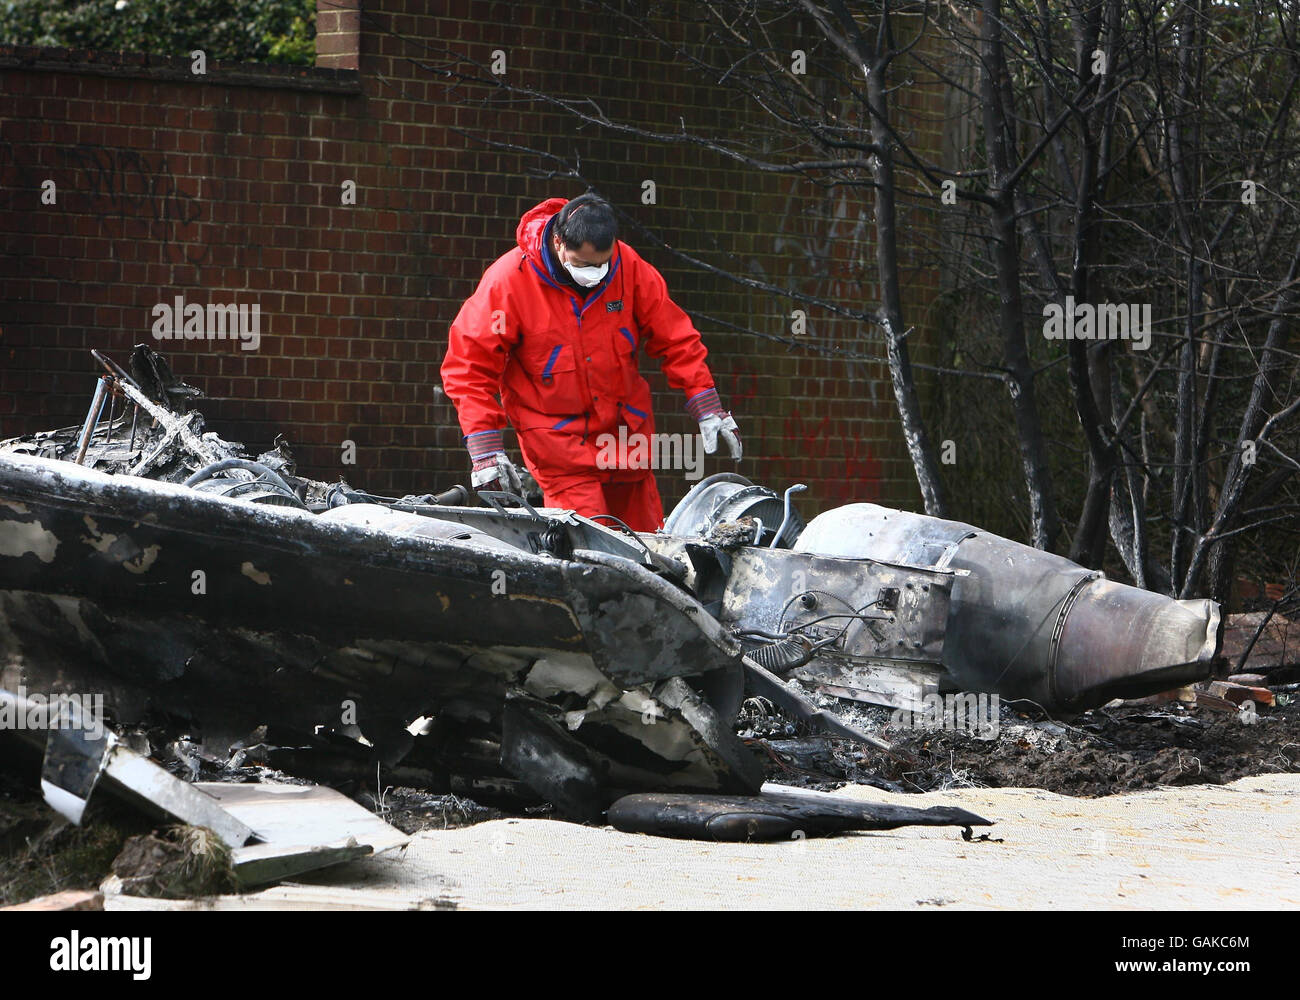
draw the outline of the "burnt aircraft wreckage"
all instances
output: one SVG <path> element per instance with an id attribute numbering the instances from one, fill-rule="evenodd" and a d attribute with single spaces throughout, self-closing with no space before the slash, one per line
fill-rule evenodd
<path id="1" fill-rule="evenodd" d="M 107 359 L 84 425 L 0 442 L 0 689 L 103 692 L 108 715 L 119 728 L 165 717 L 215 745 L 269 723 L 318 749 L 360 748 L 394 770 L 417 764 L 432 790 L 550 802 L 564 815 L 675 835 L 762 839 L 802 830 L 877 829 L 910 823 L 970 825 L 984 821 L 962 810 L 829 805 L 808 794 L 763 792 L 762 765 L 734 731 L 745 693 L 759 693 L 811 726 L 893 752 L 797 694 L 794 676 L 842 697 L 913 709 L 932 691 L 991 692 L 1067 715 L 1122 697 L 1155 693 L 1209 676 L 1219 647 L 1219 609 L 1211 601 L 1181 601 L 1112 582 L 1065 559 L 959 524 L 864 503 L 835 508 L 804 524 L 791 500 L 732 474 L 697 483 L 656 534 L 637 534 L 502 494 L 479 494 L 487 506 L 471 506 L 465 490 L 394 499 L 300 477 L 284 444 L 254 459 L 209 431 L 189 402 L 198 392 L 174 377 L 162 357 L 140 346 L 127 373 Z"/>

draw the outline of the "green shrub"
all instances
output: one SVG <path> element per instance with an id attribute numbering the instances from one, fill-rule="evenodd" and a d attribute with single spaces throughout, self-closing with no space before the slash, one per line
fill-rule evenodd
<path id="1" fill-rule="evenodd" d="M 0 44 L 148 53 L 184 57 L 197 48 L 203 50 L 211 62 L 315 64 L 315 0 L 61 0 L 0 0 Z"/>

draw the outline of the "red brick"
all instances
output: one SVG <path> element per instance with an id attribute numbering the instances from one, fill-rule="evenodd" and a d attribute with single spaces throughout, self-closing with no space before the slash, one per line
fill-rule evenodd
<path id="1" fill-rule="evenodd" d="M 263 343 L 257 357 L 203 350 L 180 355 L 194 380 L 231 401 L 218 412 L 229 425 L 269 439 L 280 419 L 294 441 L 340 440 L 345 419 L 359 436 L 378 429 L 366 486 L 380 492 L 413 478 L 463 477 L 464 457 L 447 403 L 432 400 L 448 324 L 489 261 L 509 247 L 518 212 L 550 193 L 572 193 L 575 185 L 532 180 L 528 157 L 469 144 L 446 126 L 481 129 L 486 123 L 523 145 L 565 144 L 561 118 L 479 107 L 449 99 L 445 84 L 410 65 L 408 45 L 368 38 L 366 67 L 389 75 L 385 83 L 362 74 L 363 98 L 299 91 L 6 71 L 3 80 L 12 105 L 5 135 L 19 161 L 55 176 L 68 200 L 60 213 L 0 212 L 0 237 L 25 239 L 46 262 L 45 282 L 6 281 L 4 300 L 14 305 L 0 348 L 25 335 L 39 345 L 3 361 L 4 399 L 22 390 L 23 429 L 84 408 L 87 345 L 128 345 L 146 333 L 150 305 L 180 292 L 195 300 L 256 298 L 263 310 Z M 825 498 L 838 482 L 836 465 L 876 462 L 888 489 L 915 493 L 893 423 L 886 372 L 876 363 L 851 381 L 843 362 L 706 330 L 718 386 L 760 448 L 753 474 L 760 480 L 804 478 Z M 636 185 L 611 177 L 604 182 L 632 213 L 678 245 L 695 247 L 701 231 L 730 235 L 735 253 L 779 274 L 783 260 L 762 247 L 786 203 L 788 185 L 740 175 L 711 162 L 685 163 L 646 144 L 628 144 L 615 167 L 636 162 L 670 195 L 652 214 L 639 211 Z M 375 10 L 405 32 L 428 32 L 482 60 L 497 46 L 506 49 L 511 74 L 556 72 L 567 65 L 563 51 L 594 51 L 580 27 L 551 30 L 554 14 L 523 5 L 458 2 L 454 17 L 430 18 L 423 3 L 385 0 Z M 655 56 L 652 44 L 602 40 L 602 52 L 574 80 L 623 117 L 660 115 L 669 128 L 680 105 L 692 104 L 698 121 L 724 121 L 731 105 L 674 80 L 634 101 L 623 89 L 601 91 L 611 68 L 629 63 L 623 79 L 639 75 L 634 61 Z M 71 144 L 140 150 L 155 176 L 130 178 L 126 197 L 89 194 L 84 169 L 71 167 L 61 151 Z M 644 247 L 685 308 L 748 317 L 750 297 L 680 268 L 663 252 Z M 876 285 L 848 261 L 864 249 L 844 242 L 828 262 L 833 280 L 870 298 Z M 933 297 L 938 281 L 923 252 L 904 250 L 907 281 L 913 294 Z M 665 429 L 689 429 L 678 398 L 655 373 L 655 403 Z M 596 173 L 609 169 L 599 158 L 617 145 L 576 135 Z M 899 95 L 937 121 L 943 106 L 936 91 Z M 332 22 L 350 22 L 324 1 L 318 26 L 326 50 Z M 358 181 L 359 205 L 341 207 L 338 184 L 345 177 Z M 931 212 L 906 207 L 899 217 L 908 227 L 935 225 Z M 802 458 L 793 447 L 824 426 L 825 446 Z M 903 131 L 937 145 L 939 133 L 915 116 Z M 813 318 L 819 339 L 838 338 L 837 321 L 821 313 Z M 336 450 L 311 448 L 309 461 L 337 462 Z M 245 419 L 241 401 L 260 400 L 256 420 Z M 784 330 L 785 317 L 771 317 L 772 329 Z"/>

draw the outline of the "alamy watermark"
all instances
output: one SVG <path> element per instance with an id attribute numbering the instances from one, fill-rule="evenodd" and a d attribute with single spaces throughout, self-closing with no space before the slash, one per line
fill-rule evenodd
<path id="1" fill-rule="evenodd" d="M 920 707 L 916 709 L 898 708 L 891 714 L 891 723 L 897 728 L 965 732 L 979 739 L 995 739 L 1000 731 L 1000 698 L 998 694 L 962 692 L 942 695 L 932 691 L 923 696 Z"/>
<path id="2" fill-rule="evenodd" d="M 136 981 L 148 980 L 151 976 L 151 964 L 152 938 L 140 936 L 109 937 L 88 935 L 83 937 L 78 930 L 73 929 L 68 936 L 58 936 L 51 940 L 49 966 L 52 971 L 81 972 L 127 972 Z"/>
<path id="3" fill-rule="evenodd" d="M 186 303 L 182 295 L 176 295 L 172 303 L 160 302 L 152 307 L 151 314 L 154 318 L 152 333 L 156 340 L 240 340 L 241 350 L 256 350 L 260 343 L 260 304 L 210 303 L 205 306 L 198 303 Z"/>
<path id="4" fill-rule="evenodd" d="M 91 739 L 99 739 L 105 732 L 103 717 L 104 694 L 66 694 L 47 695 L 40 693 L 27 694 L 25 687 L 19 686 L 15 692 L 17 700 L 0 697 L 0 730 L 21 731 L 47 731 L 53 729 L 83 729 Z"/>
<path id="5" fill-rule="evenodd" d="M 620 425 L 617 436 L 612 433 L 604 433 L 596 437 L 595 444 L 599 450 L 596 462 L 599 469 L 684 471 L 684 478 L 692 483 L 703 477 L 704 443 L 699 435 L 674 433 L 666 434 L 655 433 L 648 435 L 637 432 L 629 434 L 627 425 Z"/>
<path id="6" fill-rule="evenodd" d="M 1151 303 L 1076 303 L 1073 296 L 1067 295 L 1063 306 L 1059 303 L 1047 303 L 1043 308 L 1045 338 L 1049 340 L 1131 340 L 1135 350 L 1147 350 L 1151 342 Z"/>

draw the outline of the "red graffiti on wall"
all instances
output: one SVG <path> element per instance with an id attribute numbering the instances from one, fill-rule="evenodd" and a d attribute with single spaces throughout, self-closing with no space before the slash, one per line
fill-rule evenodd
<path id="1" fill-rule="evenodd" d="M 746 401 L 757 398 L 759 394 L 758 378 L 755 372 L 746 369 L 732 371 L 726 381 L 724 400 L 730 405 L 738 409 L 740 404 Z"/>
<path id="2" fill-rule="evenodd" d="M 824 417 L 817 421 L 805 418 L 796 408 L 784 422 L 784 431 L 777 448 L 765 454 L 778 471 L 778 480 L 787 483 L 817 481 L 824 483 L 823 492 L 836 502 L 872 501 L 881 497 L 882 463 L 874 455 L 869 441 L 865 439 L 865 428 L 857 421 Z"/>

